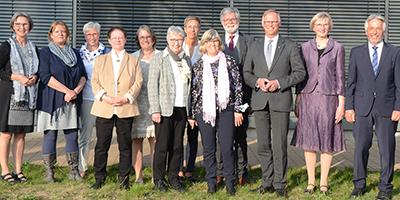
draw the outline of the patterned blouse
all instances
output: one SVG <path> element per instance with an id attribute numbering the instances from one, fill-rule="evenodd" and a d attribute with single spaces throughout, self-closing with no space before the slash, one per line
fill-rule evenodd
<path id="1" fill-rule="evenodd" d="M 191 104 L 189 114 L 189 119 L 195 119 L 195 115 L 202 113 L 203 109 L 203 97 L 202 93 L 203 85 L 203 59 L 200 59 L 193 65 L 192 72 L 191 101 Z M 227 63 L 227 68 L 229 76 L 230 86 L 230 93 L 229 102 L 227 107 L 234 107 L 235 112 L 241 112 L 238 106 L 242 105 L 242 100 L 243 96 L 242 85 L 239 69 L 233 57 L 225 54 Z M 218 61 L 211 63 L 211 67 L 215 83 L 215 87 L 219 86 L 218 85 Z M 216 101 L 216 107 L 219 111 L 218 97 L 218 93 L 219 92 L 215 91 Z"/>

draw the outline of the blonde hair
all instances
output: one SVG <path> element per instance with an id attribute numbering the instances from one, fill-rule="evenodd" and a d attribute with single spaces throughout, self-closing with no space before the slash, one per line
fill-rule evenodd
<path id="1" fill-rule="evenodd" d="M 65 29 L 67 37 L 66 45 L 67 44 L 69 44 L 70 38 L 70 32 L 67 26 L 63 21 L 59 20 L 55 21 L 51 24 L 48 34 L 47 38 L 50 43 L 52 41 L 51 36 L 51 35 L 56 27 L 58 25 L 62 25 Z"/>
<path id="2" fill-rule="evenodd" d="M 320 12 L 318 13 L 311 19 L 310 24 L 310 29 L 313 29 L 316 21 L 319 19 L 328 19 L 329 29 L 330 30 L 332 29 L 333 25 L 331 17 L 328 13 L 324 12 Z"/>
<path id="3" fill-rule="evenodd" d="M 220 51 L 224 51 L 225 47 L 221 38 L 218 33 L 215 29 L 210 29 L 203 33 L 200 43 L 200 45 L 199 52 L 204 53 L 206 53 L 205 44 L 209 41 L 215 38 L 216 39 L 218 39 L 219 43 L 219 49 Z"/>

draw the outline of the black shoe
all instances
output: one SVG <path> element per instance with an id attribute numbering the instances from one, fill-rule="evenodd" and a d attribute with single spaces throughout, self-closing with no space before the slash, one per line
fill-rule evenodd
<path id="1" fill-rule="evenodd" d="M 236 191 L 234 187 L 226 187 L 226 190 L 227 194 L 231 195 L 229 196 L 234 196 Z"/>
<path id="2" fill-rule="evenodd" d="M 178 179 L 179 183 L 181 183 L 181 184 L 185 182 L 185 178 L 183 176 L 179 176 Z"/>
<path id="3" fill-rule="evenodd" d="M 207 194 L 208 192 L 208 194 L 212 194 L 216 193 L 216 186 L 208 186 Z"/>
<path id="4" fill-rule="evenodd" d="M 314 184 L 308 184 L 304 190 L 304 193 L 307 194 L 314 192 L 316 189 Z M 313 188 L 312 189 L 308 189 L 308 186 L 313 186 Z"/>
<path id="5" fill-rule="evenodd" d="M 329 194 L 329 190 L 327 185 L 321 185 L 320 188 L 320 193 L 325 194 L 323 195 L 328 195 Z M 322 190 L 322 188 L 326 188 L 326 190 Z"/>
<path id="6" fill-rule="evenodd" d="M 275 190 L 279 198 L 280 197 L 288 197 L 287 193 L 286 193 L 285 189 L 277 189 Z"/>
<path id="7" fill-rule="evenodd" d="M 177 191 L 181 193 L 187 192 L 186 191 L 186 189 L 182 187 L 182 185 L 178 182 L 174 183 L 172 183 L 171 186 L 172 189 Z"/>
<path id="8" fill-rule="evenodd" d="M 89 188 L 91 189 L 95 189 L 93 190 L 100 189 L 102 186 L 103 182 L 101 181 L 97 181 Z"/>
<path id="9" fill-rule="evenodd" d="M 364 188 L 354 188 L 350 195 L 350 198 L 356 198 L 362 195 L 363 193 Z"/>
<path id="10" fill-rule="evenodd" d="M 270 187 L 264 187 L 263 186 L 259 187 L 259 188 L 248 191 L 251 193 L 257 193 L 264 194 L 266 192 L 270 193 L 274 192 L 274 188 L 272 186 Z"/>
<path id="11" fill-rule="evenodd" d="M 190 176 L 186 178 L 188 179 L 187 180 L 192 183 L 194 183 L 198 181 L 191 176 Z"/>
<path id="12" fill-rule="evenodd" d="M 155 185 L 154 190 L 157 191 L 162 192 L 166 192 L 167 190 L 167 188 L 164 182 L 165 181 L 159 180 L 155 180 L 154 183 Z"/>
<path id="13" fill-rule="evenodd" d="M 387 200 L 391 199 L 391 192 L 384 191 L 380 191 L 377 197 L 376 196 L 376 200 Z"/>
<path id="14" fill-rule="evenodd" d="M 128 182 L 121 182 L 120 184 L 120 188 L 125 190 L 128 191 L 130 190 L 130 186 Z"/>

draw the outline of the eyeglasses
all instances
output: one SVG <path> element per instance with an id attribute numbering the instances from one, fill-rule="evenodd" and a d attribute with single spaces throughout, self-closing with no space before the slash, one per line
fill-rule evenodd
<path id="1" fill-rule="evenodd" d="M 315 24 L 315 27 L 319 28 L 323 27 L 327 27 L 330 25 L 326 23 L 327 24 Z"/>
<path id="2" fill-rule="evenodd" d="M 262 22 L 266 25 L 275 25 L 279 23 L 279 21 L 264 21 Z"/>
<path id="3" fill-rule="evenodd" d="M 140 41 L 149 40 L 151 39 L 151 36 L 147 36 L 145 37 L 139 37 L 139 39 Z"/>
<path id="4" fill-rule="evenodd" d="M 179 44 L 183 43 L 183 39 L 170 39 L 168 40 L 172 43 L 170 44 L 175 44 L 177 41 Z"/>
<path id="5" fill-rule="evenodd" d="M 27 27 L 31 24 L 27 23 L 14 23 L 15 26 L 19 27 L 24 26 L 22 27 Z"/>
<path id="6" fill-rule="evenodd" d="M 100 35 L 97 33 L 93 33 L 91 34 L 87 34 L 84 36 L 89 37 L 97 37 Z"/>
<path id="7" fill-rule="evenodd" d="M 112 41 L 123 40 L 126 38 L 124 37 L 113 37 L 115 38 L 110 38 Z"/>
<path id="8" fill-rule="evenodd" d="M 213 44 L 211 43 L 215 44 L 219 44 L 220 41 L 217 39 L 213 40 L 210 40 L 206 42 L 209 44 Z"/>
<path id="9" fill-rule="evenodd" d="M 222 21 L 227 22 L 236 22 L 237 20 L 237 18 L 232 18 L 230 19 L 225 19 Z"/>

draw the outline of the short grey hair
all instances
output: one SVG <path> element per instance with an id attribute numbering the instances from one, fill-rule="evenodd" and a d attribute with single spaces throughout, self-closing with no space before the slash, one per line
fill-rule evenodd
<path id="1" fill-rule="evenodd" d="M 21 17 L 26 17 L 28 19 L 30 27 L 29 25 L 29 31 L 31 31 L 34 25 L 33 21 L 29 14 L 25 12 L 16 12 L 12 17 L 10 21 L 10 28 L 13 32 L 14 31 L 13 27 L 14 23 L 17 19 L 18 17 L 23 16 Z"/>
<path id="2" fill-rule="evenodd" d="M 234 12 L 237 19 L 240 19 L 240 13 L 238 9 L 233 7 L 225 7 L 225 8 L 221 10 L 220 15 L 220 21 L 223 21 L 223 19 L 226 14 L 230 14 L 230 13 Z"/>
<path id="3" fill-rule="evenodd" d="M 382 27 L 384 34 L 386 31 L 386 22 L 384 17 L 378 14 L 373 14 L 369 15 L 365 22 L 364 27 L 366 32 L 368 28 L 368 25 L 369 21 L 374 20 L 372 19 L 377 19 L 382 21 Z"/>
<path id="4" fill-rule="evenodd" d="M 169 39 L 172 34 L 178 34 L 183 38 L 185 38 L 185 33 L 183 29 L 179 26 L 171 26 L 168 28 L 167 35 L 167 39 Z"/>
<path id="5" fill-rule="evenodd" d="M 267 9 L 269 10 L 266 10 L 263 14 L 261 23 L 263 24 L 264 23 L 263 20 L 264 16 L 265 16 L 270 13 L 273 12 L 277 14 L 278 16 L 278 23 L 281 23 L 281 19 L 280 15 L 276 10 L 272 9 Z"/>
<path id="6" fill-rule="evenodd" d="M 101 27 L 101 25 L 97 22 L 89 21 L 91 22 L 86 23 L 83 27 L 83 33 L 86 34 L 86 32 L 92 29 L 94 29 L 99 33 L 100 33 Z"/>

